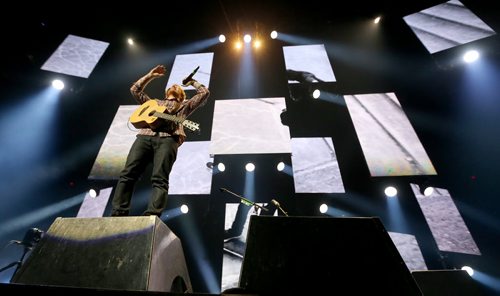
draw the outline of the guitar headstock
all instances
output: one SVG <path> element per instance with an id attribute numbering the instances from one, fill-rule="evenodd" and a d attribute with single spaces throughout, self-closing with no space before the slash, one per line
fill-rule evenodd
<path id="1" fill-rule="evenodd" d="M 197 132 L 199 133 L 200 131 L 199 124 L 195 122 L 188 120 L 184 120 L 182 123 L 183 126 L 191 130 L 192 131 Z"/>

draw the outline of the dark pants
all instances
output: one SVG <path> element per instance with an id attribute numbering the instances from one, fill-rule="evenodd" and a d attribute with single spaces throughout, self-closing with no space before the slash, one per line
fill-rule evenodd
<path id="1" fill-rule="evenodd" d="M 129 214 L 132 195 L 134 191 L 135 184 L 143 173 L 149 163 L 153 163 L 151 180 L 152 184 L 152 195 L 147 209 L 142 215 L 154 215 L 161 216 L 162 211 L 166 208 L 169 184 L 169 175 L 177 155 L 178 144 L 173 137 L 144 136 L 139 135 L 134 142 L 128 155 L 125 166 L 120 175 L 118 183 L 116 187 L 112 202 L 112 216 L 126 216 Z"/>

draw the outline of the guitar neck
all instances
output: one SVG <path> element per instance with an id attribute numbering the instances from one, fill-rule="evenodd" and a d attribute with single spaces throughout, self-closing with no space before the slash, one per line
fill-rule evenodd
<path id="1" fill-rule="evenodd" d="M 176 116 L 159 112 L 154 112 L 154 116 L 169 120 L 182 124 L 184 121 L 185 120 L 181 118 Z"/>

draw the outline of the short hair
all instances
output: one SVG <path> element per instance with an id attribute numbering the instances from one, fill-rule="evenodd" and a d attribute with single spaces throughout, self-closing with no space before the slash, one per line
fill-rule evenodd
<path id="1" fill-rule="evenodd" d="M 167 97 L 171 94 L 178 99 L 180 99 L 180 101 L 184 101 L 186 98 L 186 94 L 183 88 L 177 84 L 175 84 L 168 88 L 165 93 Z"/>

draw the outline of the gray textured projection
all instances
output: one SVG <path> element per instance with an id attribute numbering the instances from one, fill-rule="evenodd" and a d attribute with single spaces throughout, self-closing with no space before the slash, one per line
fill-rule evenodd
<path id="1" fill-rule="evenodd" d="M 418 184 L 410 184 L 421 209 L 429 226 L 433 236 L 438 246 L 439 250 L 444 251 L 461 253 L 477 255 L 481 255 L 480 251 L 475 242 L 465 223 L 452 199 L 450 194 L 446 189 L 438 188 L 434 188 L 434 193 L 429 196 L 425 196 L 420 193 Z"/>
<path id="2" fill-rule="evenodd" d="M 90 197 L 89 193 L 86 194 L 78 213 L 76 217 L 80 218 L 84 218 L 103 217 L 104 212 L 110 196 L 113 188 L 109 186 L 108 188 L 104 188 L 100 190 L 99 194 L 94 198 Z"/>
<path id="3" fill-rule="evenodd" d="M 169 182 L 170 186 L 169 190 L 169 194 L 210 194 L 212 175 L 212 168 L 206 165 L 214 160 L 209 157 L 209 141 L 199 141 L 197 142 L 184 142 L 178 151 L 177 159 L 171 172 Z"/>
<path id="4" fill-rule="evenodd" d="M 349 111 L 369 169 L 371 176 L 394 176 L 417 175 L 433 175 L 437 174 L 427 154 L 394 93 L 381 93 L 377 94 L 347 95 L 345 99 Z"/>
<path id="5" fill-rule="evenodd" d="M 283 49 L 286 68 L 288 70 L 301 71 L 311 73 L 316 77 L 314 82 L 324 81 L 325 82 L 334 82 L 336 81 L 334 73 L 329 60 L 328 55 L 323 44 L 318 44 L 316 45 L 284 46 Z M 299 81 L 289 80 L 289 83 L 297 83 Z"/>
<path id="6" fill-rule="evenodd" d="M 129 150 L 135 139 L 137 131 L 128 121 L 129 117 L 138 107 L 138 105 L 126 105 L 119 107 L 101 147 L 99 151 L 89 176 L 89 179 L 117 179 L 121 170 L 124 166 Z M 207 167 L 207 162 L 212 161 L 208 152 L 208 142 L 193 142 L 185 141 L 179 149 L 177 159 L 172 170 L 169 182 L 170 186 L 169 190 L 171 194 L 210 194 L 212 170 Z M 189 139 L 189 131 L 185 131 L 187 132 Z"/>
<path id="7" fill-rule="evenodd" d="M 417 241 L 414 235 L 404 234 L 405 233 L 388 232 L 392 240 L 399 252 L 405 263 L 407 267 L 410 271 L 417 270 L 428 270 L 426 265 L 421 251 Z"/>
<path id="8" fill-rule="evenodd" d="M 292 156 L 292 162 L 295 191 L 297 193 L 345 193 L 333 143 L 331 138 L 291 138 Z"/>
<path id="9" fill-rule="evenodd" d="M 253 207 L 247 209 L 248 211 L 241 235 L 242 236 L 232 239 L 224 241 L 222 275 L 221 292 L 229 288 L 233 288 L 238 287 L 239 281 L 239 277 L 243 258 L 246 245 L 248 228 L 251 215 L 260 214 L 260 210 L 256 212 Z M 229 229 L 231 226 L 234 220 L 239 206 L 244 207 L 248 207 L 240 203 L 226 203 L 225 225 L 225 229 Z M 276 210 L 272 215 L 277 216 Z M 259 205 L 264 206 L 266 205 L 258 203 Z"/>
<path id="10" fill-rule="evenodd" d="M 282 124 L 280 114 L 286 107 L 285 98 L 261 98 L 254 99 L 216 100 L 215 103 L 211 139 L 210 154 L 214 155 L 227 154 L 242 154 L 291 153 L 289 127 Z"/>
<path id="11" fill-rule="evenodd" d="M 88 78 L 107 48 L 109 43 L 72 35 L 68 35 L 66 38 L 50 57 L 43 65 L 41 69 L 45 70 L 79 77 Z"/>
<path id="12" fill-rule="evenodd" d="M 212 66 L 213 59 L 214 53 L 197 53 L 199 54 L 194 54 L 176 55 L 168 81 L 166 87 L 167 88 L 174 84 L 178 84 L 181 85 L 181 81 L 191 73 L 192 73 L 195 68 L 199 66 L 199 69 L 193 77 L 194 79 L 208 87 L 209 85 Z M 192 89 L 192 87 L 188 87 L 184 89 Z"/>
<path id="13" fill-rule="evenodd" d="M 431 54 L 437 52 L 463 44 L 487 37 L 496 34 L 493 30 L 460 2 L 456 0 L 452 0 L 407 16 L 403 18 L 406 23 L 413 31 L 422 43 Z"/>
<path id="14" fill-rule="evenodd" d="M 128 120 L 130 116 L 140 105 L 121 105 L 118 109 L 99 151 L 90 173 L 89 178 L 92 179 L 117 179 L 121 170 L 124 166 L 129 150 L 135 138 L 137 131 Z"/>

